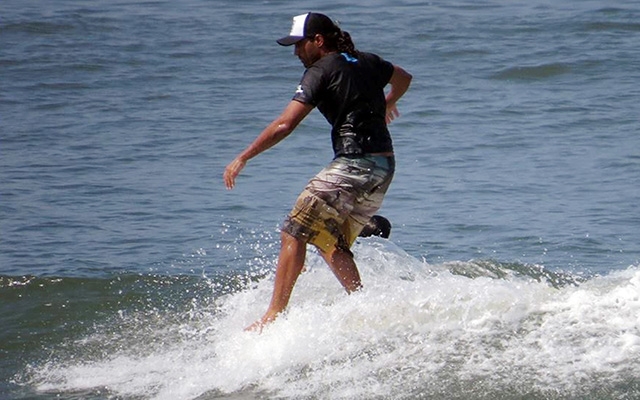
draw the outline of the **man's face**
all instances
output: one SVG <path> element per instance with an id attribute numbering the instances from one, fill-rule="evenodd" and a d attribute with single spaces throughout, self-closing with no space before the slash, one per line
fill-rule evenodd
<path id="1" fill-rule="evenodd" d="M 321 57 L 320 49 L 318 45 L 318 35 L 313 39 L 308 39 L 306 38 L 299 41 L 295 44 L 295 48 L 294 53 L 300 60 L 306 69 L 314 63 Z"/>

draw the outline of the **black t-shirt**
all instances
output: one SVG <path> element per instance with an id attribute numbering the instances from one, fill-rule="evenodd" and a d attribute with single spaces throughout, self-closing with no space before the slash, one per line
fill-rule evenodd
<path id="1" fill-rule="evenodd" d="M 306 70 L 293 98 L 298 101 L 316 106 L 332 126 L 332 142 L 335 155 L 357 156 L 369 153 L 389 152 L 393 150 L 391 138 L 385 122 L 386 104 L 384 89 L 393 74 L 393 65 L 374 54 L 360 52 L 357 59 L 345 54 L 334 53 L 324 56 Z"/>

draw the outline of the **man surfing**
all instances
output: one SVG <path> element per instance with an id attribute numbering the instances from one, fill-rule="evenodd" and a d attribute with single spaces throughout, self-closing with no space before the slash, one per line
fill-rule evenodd
<path id="1" fill-rule="evenodd" d="M 296 281 L 304 266 L 307 244 L 314 245 L 347 292 L 351 293 L 363 287 L 350 247 L 380 206 L 395 172 L 395 160 L 392 141 L 386 125 L 399 115 L 396 104 L 409 87 L 412 77 L 408 72 L 374 54 L 356 50 L 350 36 L 325 15 L 317 13 L 306 13 L 294 17 L 290 34 L 276 41 L 283 46 L 295 46 L 294 53 L 305 67 L 305 71 L 292 99 L 281 114 L 262 131 L 259 136 L 226 167 L 223 178 L 227 189 L 233 189 L 238 176 L 249 160 L 286 138 L 316 106 L 332 126 L 331 135 L 334 159 L 307 184 L 284 222 L 281 233 L 281 248 L 276 270 L 273 294 L 264 316 L 246 329 L 259 330 L 275 319 L 286 308 Z"/>

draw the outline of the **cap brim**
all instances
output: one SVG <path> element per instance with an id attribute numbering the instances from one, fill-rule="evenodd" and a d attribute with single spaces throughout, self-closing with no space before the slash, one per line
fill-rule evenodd
<path id="1" fill-rule="evenodd" d="M 277 40 L 277 43 L 282 46 L 289 46 L 294 44 L 303 39 L 304 39 L 304 37 L 298 36 L 287 36 Z"/>

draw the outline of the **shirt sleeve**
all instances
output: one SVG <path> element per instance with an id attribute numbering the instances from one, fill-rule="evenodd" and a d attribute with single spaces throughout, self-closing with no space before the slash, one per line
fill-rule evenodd
<path id="1" fill-rule="evenodd" d="M 386 86 L 389 82 L 394 71 L 394 67 L 392 63 L 387 61 L 375 54 L 367 53 L 367 56 L 374 67 L 379 73 L 380 83 L 382 87 Z"/>
<path id="2" fill-rule="evenodd" d="M 323 78 L 322 69 L 314 66 L 312 66 L 306 70 L 302 77 L 299 85 L 297 87 L 293 99 L 303 103 L 315 106 L 319 103 L 322 90 L 322 84 Z"/>

